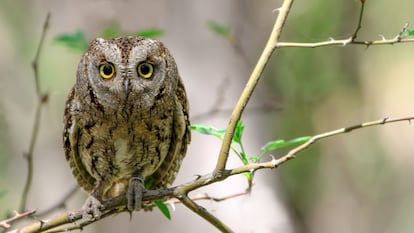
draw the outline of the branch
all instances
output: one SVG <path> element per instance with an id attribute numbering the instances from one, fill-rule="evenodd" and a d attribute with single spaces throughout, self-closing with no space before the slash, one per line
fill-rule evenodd
<path id="1" fill-rule="evenodd" d="M 290 10 L 294 0 L 285 0 L 282 5 L 279 9 L 279 14 L 276 20 L 270 36 L 266 45 L 250 77 L 247 84 L 240 97 L 233 111 L 228 124 L 214 172 L 215 176 L 219 177 L 224 175 L 227 161 L 232 140 L 237 123 L 240 119 L 243 112 L 269 60 L 271 56 L 277 47 L 281 32 Z"/>
<path id="2" fill-rule="evenodd" d="M 275 158 L 266 162 L 249 164 L 225 171 L 221 177 L 216 177 L 212 172 L 199 177 L 195 180 L 171 188 L 158 190 L 145 190 L 143 194 L 143 201 L 159 200 L 168 197 L 174 197 L 178 199 L 189 208 L 221 230 L 225 232 L 232 232 L 229 228 L 209 213 L 203 208 L 195 203 L 187 195 L 189 192 L 204 186 L 221 181 L 231 176 L 248 172 L 255 172 L 261 169 L 269 169 L 276 168 L 295 157 L 297 153 L 301 152 L 320 140 L 330 137 L 351 132 L 360 129 L 375 126 L 384 125 L 390 123 L 414 120 L 414 116 L 409 117 L 395 118 L 384 118 L 379 120 L 367 122 L 319 134 L 312 137 L 305 143 L 292 149 L 286 154 L 279 158 Z M 40 221 L 25 227 L 18 231 L 22 233 L 35 232 L 39 232 L 52 229 L 67 224 L 76 222 L 82 219 L 83 210 L 63 213 L 50 219 Z M 62 231 L 75 228 L 80 229 L 84 226 L 88 225 L 101 219 L 114 214 L 126 211 L 126 196 L 122 195 L 104 202 L 101 210 L 103 214 L 100 219 L 93 219 L 79 223 L 75 227 L 67 228 L 57 231 Z M 237 196 L 244 195 L 244 193 L 232 195 Z M 211 199 L 207 197 L 199 199 Z"/>
<path id="3" fill-rule="evenodd" d="M 346 39 L 338 40 L 331 38 L 327 41 L 312 43 L 287 42 L 279 42 L 277 45 L 278 48 L 287 47 L 291 47 L 312 48 L 330 46 L 335 45 L 346 46 L 350 44 L 359 45 L 369 46 L 374 45 L 392 45 L 400 43 L 407 43 L 414 42 L 414 37 L 407 38 L 403 38 L 404 33 L 407 31 L 409 24 L 405 23 L 400 31 L 394 38 L 387 39 L 382 35 L 380 40 L 371 40 L 373 41 L 365 40 L 355 40 L 354 35 Z"/>
<path id="4" fill-rule="evenodd" d="M 217 218 L 213 215 L 208 212 L 205 208 L 197 204 L 192 200 L 185 195 L 183 196 L 177 196 L 178 199 L 188 208 L 198 215 L 206 220 L 222 232 L 225 233 L 229 232 L 233 232 L 232 230 Z"/>
<path id="5" fill-rule="evenodd" d="M 365 1 L 363 1 L 365 0 L 361 1 L 361 5 L 359 17 L 358 21 L 357 26 L 352 36 L 352 40 L 355 40 L 357 37 L 359 31 L 362 27 L 363 12 L 364 12 Z"/>
<path id="6" fill-rule="evenodd" d="M 44 23 L 43 29 L 40 40 L 35 57 L 32 63 L 34 74 L 36 88 L 36 92 L 38 101 L 35 112 L 35 115 L 32 132 L 29 148 L 27 152 L 23 155 L 27 160 L 27 176 L 19 206 L 19 212 L 24 212 L 26 208 L 27 199 L 30 189 L 32 181 L 33 171 L 33 154 L 38 135 L 41 116 L 41 111 L 42 105 L 47 102 L 47 95 L 42 95 L 40 89 L 38 69 L 38 63 L 44 40 L 49 23 L 50 14 L 48 14 Z"/>
<path id="7" fill-rule="evenodd" d="M 15 212 L 15 215 L 12 217 L 8 219 L 1 221 L 0 222 L 0 227 L 4 228 L 5 229 L 9 229 L 11 227 L 11 223 L 12 223 L 18 220 L 26 217 L 29 216 L 33 215 L 36 211 L 37 210 L 31 210 L 33 211 L 29 211 L 21 213 Z"/>

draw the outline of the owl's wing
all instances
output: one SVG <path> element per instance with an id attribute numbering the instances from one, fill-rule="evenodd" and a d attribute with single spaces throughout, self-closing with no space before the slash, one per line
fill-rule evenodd
<path id="1" fill-rule="evenodd" d="M 96 181 L 88 172 L 81 160 L 78 144 L 81 132 L 80 130 L 82 126 L 78 124 L 81 123 L 77 120 L 80 119 L 77 115 L 78 110 L 76 109 L 76 105 L 77 97 L 74 89 L 72 89 L 69 95 L 65 110 L 64 119 L 64 131 L 63 135 L 64 147 L 66 158 L 69 164 L 73 174 L 76 178 L 78 183 L 83 189 L 89 193 L 93 190 Z"/>
<path id="2" fill-rule="evenodd" d="M 168 153 L 166 157 L 158 169 L 149 178 L 151 185 L 150 189 L 166 188 L 168 186 L 172 184 L 181 165 L 181 163 L 186 154 L 187 146 L 190 142 L 191 138 L 191 132 L 189 118 L 189 111 L 188 102 L 185 91 L 184 87 L 180 78 L 179 79 L 176 94 L 176 109 L 174 115 L 172 128 L 173 128 L 170 145 Z"/>

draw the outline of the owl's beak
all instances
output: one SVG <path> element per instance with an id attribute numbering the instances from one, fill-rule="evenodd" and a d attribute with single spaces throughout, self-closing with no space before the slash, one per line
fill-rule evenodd
<path id="1" fill-rule="evenodd" d="M 125 97 L 128 97 L 130 91 L 129 86 L 129 80 L 128 79 L 124 79 L 124 83 Z"/>

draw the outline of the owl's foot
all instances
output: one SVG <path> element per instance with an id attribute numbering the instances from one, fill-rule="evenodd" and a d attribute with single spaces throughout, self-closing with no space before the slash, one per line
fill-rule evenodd
<path id="1" fill-rule="evenodd" d="M 82 208 L 83 210 L 82 217 L 82 221 L 90 221 L 95 219 L 99 219 L 101 217 L 102 213 L 100 210 L 101 206 L 102 208 L 102 203 L 96 198 L 93 196 L 89 196 Z"/>
<path id="2" fill-rule="evenodd" d="M 142 200 L 144 188 L 144 183 L 143 179 L 137 176 L 134 176 L 130 178 L 129 183 L 127 195 L 127 209 L 131 212 L 135 210 L 135 211 L 139 211 L 141 209 L 142 205 Z"/>

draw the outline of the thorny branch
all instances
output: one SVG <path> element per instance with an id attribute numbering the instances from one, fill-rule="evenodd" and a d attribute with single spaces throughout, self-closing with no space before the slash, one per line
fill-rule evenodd
<path id="1" fill-rule="evenodd" d="M 184 184 L 167 189 L 157 190 L 146 190 L 143 195 L 143 200 L 148 201 L 160 199 L 166 197 L 175 197 L 192 210 L 207 220 L 223 232 L 232 232 L 230 229 L 216 218 L 210 214 L 202 207 L 196 204 L 194 200 L 183 194 L 225 179 L 231 176 L 247 172 L 254 172 L 261 169 L 269 169 L 276 168 L 289 160 L 294 158 L 298 153 L 303 151 L 315 143 L 323 139 L 341 134 L 349 133 L 356 130 L 373 126 L 377 126 L 391 123 L 407 121 L 410 122 L 414 120 L 414 116 L 409 117 L 395 118 L 385 118 L 360 124 L 342 128 L 335 130 L 319 134 L 312 137 L 305 143 L 292 149 L 285 155 L 266 162 L 254 163 L 227 170 L 222 177 L 217 177 L 212 173 L 206 174 Z M 66 212 L 60 215 L 47 220 L 42 220 L 18 230 L 22 233 L 33 232 L 39 232 L 56 228 L 57 227 L 76 222 L 82 218 L 83 209 L 78 211 Z M 126 211 L 125 207 L 126 199 L 126 195 L 122 195 L 104 202 L 101 211 L 104 213 L 102 218 L 118 213 Z M 99 220 L 100 219 L 91 219 L 75 226 L 60 229 L 58 232 L 76 228 L 79 229 L 83 227 Z M 233 196 L 245 195 L 243 193 Z M 205 200 L 210 198 L 201 198 Z"/>

